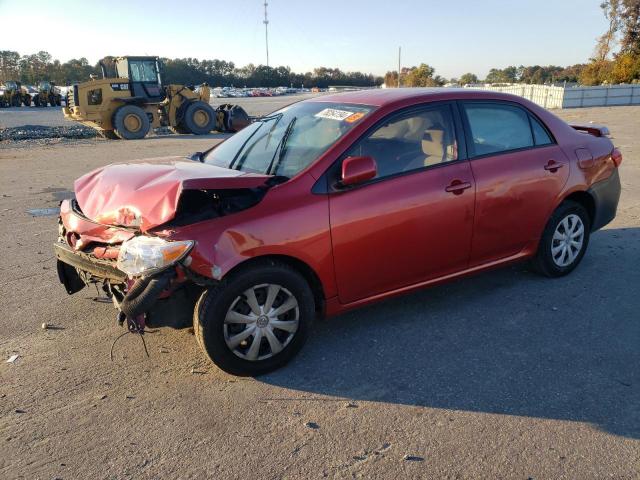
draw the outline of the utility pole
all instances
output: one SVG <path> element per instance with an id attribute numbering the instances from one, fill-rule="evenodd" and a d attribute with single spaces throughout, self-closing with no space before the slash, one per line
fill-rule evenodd
<path id="1" fill-rule="evenodd" d="M 268 25 L 269 23 L 267 13 L 268 2 L 265 0 L 264 5 L 264 18 L 263 22 L 265 26 L 265 34 L 266 56 L 266 64 L 268 68 L 269 66 L 269 58 L 268 37 Z"/>
<path id="2" fill-rule="evenodd" d="M 400 82 L 401 68 L 401 48 L 399 45 L 398 54 L 398 83 L 397 87 L 400 88 L 401 84 Z"/>

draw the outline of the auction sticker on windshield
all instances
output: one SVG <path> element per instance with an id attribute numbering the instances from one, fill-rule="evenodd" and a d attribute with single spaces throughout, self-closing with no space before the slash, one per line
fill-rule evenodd
<path id="1" fill-rule="evenodd" d="M 338 121 L 342 121 L 351 116 L 356 112 L 327 108 L 315 114 L 315 117 L 320 118 L 330 119 Z"/>

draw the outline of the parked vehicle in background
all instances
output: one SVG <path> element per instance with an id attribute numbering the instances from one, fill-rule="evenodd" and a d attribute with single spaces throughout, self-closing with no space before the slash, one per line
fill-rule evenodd
<path id="1" fill-rule="evenodd" d="M 27 90 L 19 81 L 7 81 L 4 86 L 3 93 L 0 97 L 0 108 L 26 106 L 30 106 L 32 99 Z"/>
<path id="2" fill-rule="evenodd" d="M 54 83 L 47 81 L 40 81 L 36 90 L 37 93 L 33 96 L 33 104 L 37 107 L 46 107 L 48 103 L 51 106 L 62 106 L 62 96 L 59 90 Z"/>
<path id="3" fill-rule="evenodd" d="M 75 199 L 62 202 L 56 253 L 59 278 L 70 295 L 95 282 L 111 297 L 131 332 L 142 332 L 146 326 L 193 326 L 198 343 L 217 366 L 234 375 L 258 375 L 282 366 L 300 350 L 316 317 L 333 315 L 400 294 L 526 259 L 544 276 L 561 277 L 576 268 L 587 250 L 590 234 L 614 219 L 621 189 L 618 169 L 623 157 L 610 141 L 606 127 L 569 125 L 542 108 L 522 98 L 498 93 L 456 89 L 390 89 L 361 91 L 319 97 L 296 103 L 262 118 L 220 144 L 187 159 L 176 157 L 102 167 L 75 181 Z"/>

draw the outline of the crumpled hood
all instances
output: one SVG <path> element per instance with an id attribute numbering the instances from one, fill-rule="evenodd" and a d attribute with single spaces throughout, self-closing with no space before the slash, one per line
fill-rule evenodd
<path id="1" fill-rule="evenodd" d="M 74 185 L 77 202 L 84 215 L 98 223 L 133 227 L 137 227 L 145 231 L 162 224 L 174 218 L 182 190 L 197 189 L 224 189 L 253 188 L 264 184 L 270 176 L 246 173 L 197 162 L 180 157 L 165 157 L 136 162 L 109 165 L 95 170 L 77 179 Z"/>

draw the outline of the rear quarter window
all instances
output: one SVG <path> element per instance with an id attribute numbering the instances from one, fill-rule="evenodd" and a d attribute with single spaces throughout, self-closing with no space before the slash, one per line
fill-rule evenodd
<path id="1" fill-rule="evenodd" d="M 531 126 L 536 146 L 540 146 L 552 144 L 553 142 L 548 132 L 536 118 L 531 115 L 530 114 Z"/>

